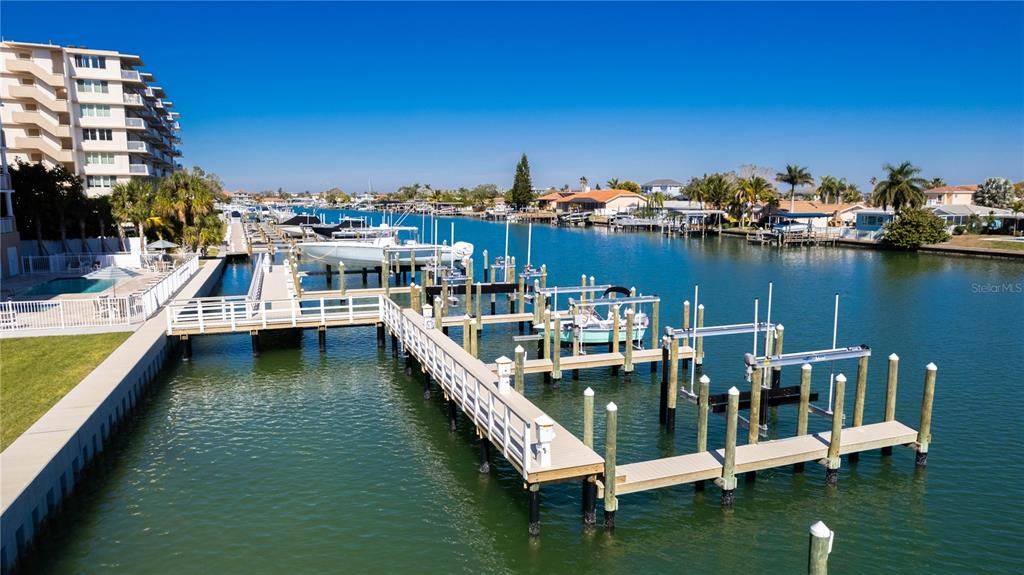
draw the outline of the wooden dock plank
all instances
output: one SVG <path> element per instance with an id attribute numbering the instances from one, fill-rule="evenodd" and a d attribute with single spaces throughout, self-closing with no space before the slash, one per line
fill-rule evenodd
<path id="1" fill-rule="evenodd" d="M 574 369 L 583 369 L 618 366 L 624 366 L 625 356 L 621 353 L 615 352 L 590 354 L 575 356 L 561 356 L 559 368 L 563 371 Z M 529 359 L 524 362 L 524 374 L 550 373 L 553 368 L 552 361 L 548 359 Z M 661 349 L 634 350 L 633 359 L 634 364 L 640 364 L 660 361 L 662 356 Z M 680 358 L 685 359 L 692 357 L 694 352 L 688 347 L 683 347 L 680 352 Z M 486 365 L 492 372 L 497 373 L 497 367 L 495 363 L 491 363 Z"/>
<path id="2" fill-rule="evenodd" d="M 721 475 L 724 458 L 724 450 L 720 449 L 713 452 L 701 452 L 622 465 L 617 466 L 616 494 L 619 495 L 703 480 L 714 479 Z M 818 461 L 826 457 L 831 433 L 825 432 L 738 446 L 736 450 L 735 471 L 739 473 L 785 466 L 797 463 Z M 843 429 L 840 450 L 841 455 L 912 443 L 916 440 L 917 431 L 897 421 L 890 421 Z"/>
<path id="3" fill-rule="evenodd" d="M 534 315 L 528 312 L 526 313 L 488 315 L 484 314 L 477 321 L 482 325 L 492 325 L 505 323 L 526 322 L 532 321 Z M 450 315 L 442 318 L 442 326 L 449 327 L 461 327 L 468 316 L 465 314 L 460 315 Z"/>

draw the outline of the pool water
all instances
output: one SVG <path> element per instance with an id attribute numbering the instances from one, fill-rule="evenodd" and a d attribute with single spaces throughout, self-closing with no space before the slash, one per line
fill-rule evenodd
<path id="1" fill-rule="evenodd" d="M 104 291 L 114 285 L 117 281 L 110 279 L 70 278 L 55 279 L 35 286 L 22 294 L 27 296 L 34 295 L 52 295 L 82 293 L 96 293 Z"/>

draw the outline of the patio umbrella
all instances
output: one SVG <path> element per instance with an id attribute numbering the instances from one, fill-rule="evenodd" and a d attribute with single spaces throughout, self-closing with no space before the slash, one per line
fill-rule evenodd
<path id="1" fill-rule="evenodd" d="M 140 275 L 138 272 L 117 266 L 108 266 L 85 275 L 86 278 L 95 279 L 122 280 Z M 117 285 L 116 280 L 113 286 L 113 294 L 116 298 L 116 287 Z"/>
<path id="2" fill-rule="evenodd" d="M 180 246 L 172 242 L 161 239 L 151 243 L 147 245 L 147 249 L 159 250 L 176 248 Z"/>

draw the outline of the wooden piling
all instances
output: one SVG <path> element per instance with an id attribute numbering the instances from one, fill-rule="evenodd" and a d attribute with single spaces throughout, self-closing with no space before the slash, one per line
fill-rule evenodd
<path id="1" fill-rule="evenodd" d="M 698 336 L 696 339 L 696 351 L 694 360 L 696 364 L 698 373 L 702 373 L 704 355 L 703 336 Z M 697 323 L 696 327 L 700 328 L 704 327 L 704 304 L 699 304 L 697 308 Z"/>
<path id="2" fill-rule="evenodd" d="M 473 295 L 472 291 L 473 287 L 473 261 L 472 257 L 468 257 L 464 261 L 466 275 L 465 286 L 465 311 L 467 315 L 472 314 L 473 306 Z"/>
<path id="3" fill-rule="evenodd" d="M 931 425 L 934 394 L 934 390 L 937 372 L 937 366 L 933 363 L 929 363 L 926 368 L 919 427 L 916 445 L 916 456 L 915 461 L 917 466 L 922 467 L 926 465 L 929 446 L 931 438 Z"/>
<path id="4" fill-rule="evenodd" d="M 382 261 L 382 282 L 385 294 L 385 297 L 390 297 L 390 265 L 386 257 Z"/>
<path id="5" fill-rule="evenodd" d="M 547 269 L 546 264 L 542 264 L 540 268 L 540 285 L 542 289 L 546 288 L 547 284 Z"/>
<path id="6" fill-rule="evenodd" d="M 344 262 L 339 261 L 338 265 L 339 277 L 339 294 L 344 298 L 346 294 L 346 285 L 345 266 Z"/>
<path id="7" fill-rule="evenodd" d="M 597 497 L 596 476 L 589 475 L 582 480 L 582 500 L 583 524 L 589 526 L 594 525 L 596 521 L 596 501 Z M 593 450 L 594 422 L 594 391 L 588 387 L 583 393 L 584 397 L 583 444 Z"/>
<path id="8" fill-rule="evenodd" d="M 737 432 L 739 391 L 734 385 L 728 392 L 727 419 L 724 453 L 724 460 L 722 477 L 717 482 L 722 490 L 721 497 L 721 503 L 724 508 L 733 505 L 733 493 L 736 487 L 735 468 L 735 459 Z"/>
<path id="9" fill-rule="evenodd" d="M 808 575 L 827 575 L 828 569 L 828 558 L 832 542 L 832 532 L 823 522 L 819 521 L 810 527 L 809 538 Z"/>
<path id="10" fill-rule="evenodd" d="M 662 336 L 661 341 L 662 361 L 661 359 L 662 367 L 659 409 L 659 423 L 665 425 L 668 405 L 668 397 L 669 349 L 668 336 Z"/>
<path id="11" fill-rule="evenodd" d="M 488 250 L 484 249 L 482 253 L 483 261 L 483 282 L 490 282 L 490 270 L 489 265 Z"/>
<path id="12" fill-rule="evenodd" d="M 857 377 L 856 381 L 855 398 L 852 426 L 857 427 L 861 426 L 863 422 L 863 415 L 867 384 L 868 366 L 868 357 L 864 356 L 858 359 Z"/>
<path id="13" fill-rule="evenodd" d="M 524 392 L 524 381 L 525 359 L 525 351 L 521 346 L 517 346 L 514 351 L 515 358 L 514 375 L 514 388 L 517 392 L 522 393 Z"/>
<path id="14" fill-rule="evenodd" d="M 475 312 L 474 317 L 478 318 L 482 317 L 481 313 L 482 299 L 482 284 L 477 282 L 476 286 L 475 303 Z"/>
<path id="15" fill-rule="evenodd" d="M 540 520 L 539 516 L 540 498 L 540 484 L 534 483 L 529 485 L 529 536 L 536 537 L 540 535 Z"/>
<path id="16" fill-rule="evenodd" d="M 843 414 L 846 378 L 844 374 L 838 374 L 835 379 L 832 420 L 832 426 L 826 462 L 826 484 L 835 485 L 838 480 L 838 472 L 841 463 L 840 456 L 841 436 L 843 425 Z"/>
<path id="17" fill-rule="evenodd" d="M 551 352 L 552 367 L 551 378 L 556 381 L 560 380 L 562 377 L 560 366 L 561 346 L 560 336 L 561 332 L 561 314 L 556 311 L 552 318 L 555 329 L 552 329 Z"/>
<path id="18" fill-rule="evenodd" d="M 617 405 L 611 401 L 606 408 L 606 435 L 604 481 L 604 526 L 606 530 L 614 530 L 615 516 L 617 510 L 616 483 L 616 445 L 617 423 Z"/>
<path id="19" fill-rule="evenodd" d="M 325 272 L 326 284 L 329 289 L 332 285 L 332 268 L 330 264 L 325 264 Z"/>
<path id="20" fill-rule="evenodd" d="M 625 348 L 623 369 L 627 380 L 631 378 L 634 370 L 633 359 L 634 313 L 633 309 L 627 309 L 625 313 L 625 330 L 627 337 Z"/>
<path id="21" fill-rule="evenodd" d="M 471 339 L 470 340 L 470 352 L 473 357 L 479 358 L 479 334 L 480 326 L 475 318 L 469 321 L 469 327 Z"/>
<path id="22" fill-rule="evenodd" d="M 518 281 L 518 285 L 516 293 L 517 311 L 520 313 L 525 313 L 525 279 L 523 276 L 519 276 Z M 524 322 L 520 321 L 519 326 L 520 333 L 522 333 L 524 329 Z"/>
<path id="23" fill-rule="evenodd" d="M 652 349 L 657 347 L 660 338 L 659 327 L 659 321 L 660 301 L 656 301 L 652 303 L 652 313 L 649 327 L 651 339 L 650 345 Z M 651 362 L 650 367 L 650 371 L 652 374 L 657 372 L 657 362 Z"/>
<path id="24" fill-rule="evenodd" d="M 802 436 L 807 434 L 808 419 L 808 415 L 810 407 L 810 396 L 812 369 L 810 364 L 806 363 L 801 366 L 800 401 L 798 407 L 796 436 Z M 802 472 L 804 468 L 804 462 L 794 464 L 794 472 Z"/>
<path id="25" fill-rule="evenodd" d="M 479 473 L 484 474 L 489 474 L 490 468 L 489 460 L 490 458 L 490 441 L 485 435 L 481 435 L 479 440 L 480 446 L 480 456 Z"/>
<path id="26" fill-rule="evenodd" d="M 471 352 L 471 319 L 468 315 L 463 318 L 463 329 L 462 333 L 463 343 L 463 349 L 468 352 Z"/>
<path id="27" fill-rule="evenodd" d="M 896 398 L 898 383 L 899 356 L 893 352 L 888 358 L 888 365 L 884 421 L 895 421 Z"/>
<path id="28" fill-rule="evenodd" d="M 434 328 L 438 330 L 442 330 L 442 311 L 443 305 L 440 296 L 435 296 L 433 304 L 433 316 Z"/>
<path id="29" fill-rule="evenodd" d="M 552 321 L 550 310 L 544 309 L 541 313 L 541 319 L 543 322 L 543 332 L 542 359 L 551 359 L 551 319 Z"/>
<path id="30" fill-rule="evenodd" d="M 260 345 L 259 332 L 256 330 L 251 330 L 250 332 L 252 348 L 252 355 L 257 358 L 260 354 Z"/>
<path id="31" fill-rule="evenodd" d="M 703 452 L 707 450 L 708 418 L 709 402 L 710 378 L 706 375 L 702 375 L 699 381 L 698 410 L 698 418 L 697 439 L 696 452 Z"/>
<path id="32" fill-rule="evenodd" d="M 586 274 L 581 274 L 581 287 L 587 287 L 587 278 Z M 587 300 L 587 292 L 583 291 L 580 296 L 580 300 L 581 304 L 585 304 Z"/>
<path id="33" fill-rule="evenodd" d="M 322 354 L 326 352 L 326 326 L 320 325 L 322 326 L 318 326 L 318 340 L 319 350 Z"/>
<path id="34" fill-rule="evenodd" d="M 683 302 L 683 309 L 682 328 L 684 332 L 682 343 L 684 346 L 689 345 L 689 341 L 687 336 L 685 335 L 685 331 L 690 330 L 690 319 L 691 305 L 688 299 Z"/>
<path id="35" fill-rule="evenodd" d="M 784 326 L 780 324 L 775 327 L 774 354 L 777 356 L 781 356 L 783 352 Z M 772 389 L 777 389 L 780 387 L 781 377 L 781 366 L 772 367 L 771 380 L 771 384 L 770 385 Z"/>
<path id="36" fill-rule="evenodd" d="M 672 335 L 669 342 L 669 379 L 667 405 L 665 425 L 668 432 L 673 433 L 675 428 L 676 416 L 676 407 L 678 395 L 679 363 L 678 359 L 679 353 L 679 340 Z"/>
<path id="37" fill-rule="evenodd" d="M 758 366 L 753 369 L 751 380 L 751 388 L 749 418 L 748 431 L 748 444 L 756 444 L 759 439 L 759 427 L 761 408 L 762 385 L 764 369 Z"/>

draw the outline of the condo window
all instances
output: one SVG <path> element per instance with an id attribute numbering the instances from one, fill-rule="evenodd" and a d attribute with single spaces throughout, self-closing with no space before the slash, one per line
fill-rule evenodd
<path id="1" fill-rule="evenodd" d="M 90 153 L 86 155 L 86 164 L 110 165 L 114 165 L 114 154 L 110 153 Z"/>
<path id="2" fill-rule="evenodd" d="M 112 141 L 112 129 L 83 129 L 83 140 Z"/>
<path id="3" fill-rule="evenodd" d="M 87 181 L 87 187 L 94 188 L 111 188 L 116 183 L 115 176 L 88 176 Z"/>
<path id="4" fill-rule="evenodd" d="M 101 56 L 83 55 L 75 55 L 76 67 L 89 68 L 106 68 L 106 62 L 105 57 Z"/>
<path id="5" fill-rule="evenodd" d="M 109 89 L 107 80 L 77 80 L 78 91 L 85 93 L 108 93 Z"/>
<path id="6" fill-rule="evenodd" d="M 83 104 L 81 107 L 81 117 L 111 117 L 111 108 L 109 105 Z"/>

